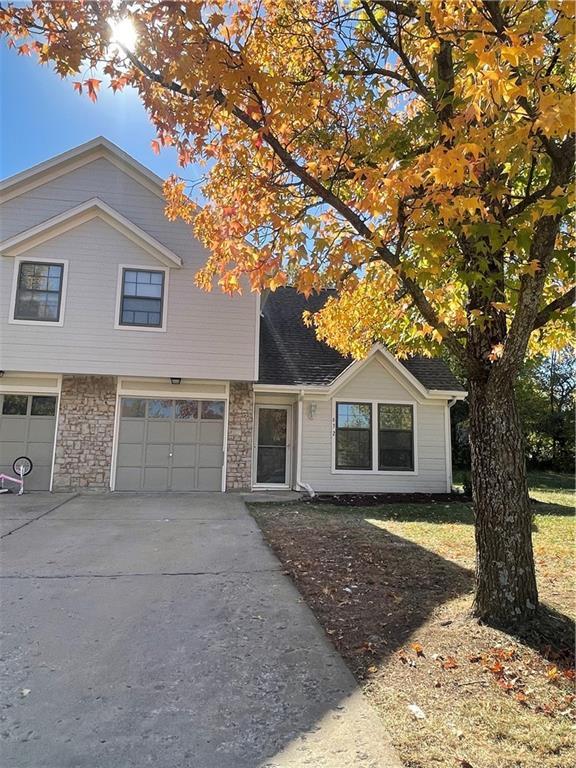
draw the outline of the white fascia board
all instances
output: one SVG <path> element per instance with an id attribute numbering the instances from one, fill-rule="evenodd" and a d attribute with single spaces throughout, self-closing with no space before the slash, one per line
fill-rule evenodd
<path id="1" fill-rule="evenodd" d="M 94 218 L 100 218 L 137 244 L 155 258 L 169 267 L 182 267 L 182 261 L 180 257 L 110 206 L 98 198 L 93 198 L 85 202 L 14 236 L 0 243 L 0 254 L 7 256 L 16 256 L 40 244 L 82 224 Z"/>
<path id="2" fill-rule="evenodd" d="M 107 159 L 159 197 L 163 199 L 163 180 L 127 153 L 104 137 L 100 136 L 12 176 L 0 182 L 0 203 L 5 202 L 82 166 L 101 158 Z"/>
<path id="3" fill-rule="evenodd" d="M 386 368 L 388 363 L 399 383 L 409 383 L 424 400 L 440 400 L 453 399 L 464 400 L 467 396 L 468 392 L 457 390 L 429 390 L 412 374 L 381 344 L 376 344 L 371 349 L 367 356 L 360 360 L 355 360 L 328 385 L 278 385 L 254 384 L 254 391 L 265 392 L 301 392 L 305 394 L 332 396 L 345 384 L 354 378 L 371 360 L 374 356 L 378 356 L 379 362 Z"/>
<path id="4" fill-rule="evenodd" d="M 431 399 L 440 399 L 445 400 L 447 399 L 464 400 L 468 397 L 468 391 L 456 390 L 428 390 L 428 397 Z"/>

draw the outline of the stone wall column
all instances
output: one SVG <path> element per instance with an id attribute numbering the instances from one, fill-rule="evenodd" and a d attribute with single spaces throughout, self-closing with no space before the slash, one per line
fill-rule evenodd
<path id="1" fill-rule="evenodd" d="M 253 385 L 249 382 L 231 382 L 229 394 L 227 453 L 227 479 L 226 486 L 228 490 L 250 489 L 252 484 L 253 415 L 254 408 Z"/>
<path id="2" fill-rule="evenodd" d="M 111 376 L 74 376 L 63 376 L 57 432 L 53 485 L 55 491 L 88 490 L 109 491 L 110 481 L 116 398 L 116 378 Z"/>

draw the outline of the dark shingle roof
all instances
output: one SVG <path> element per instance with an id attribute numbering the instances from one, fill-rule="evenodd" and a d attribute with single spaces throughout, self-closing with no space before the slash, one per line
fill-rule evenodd
<path id="1" fill-rule="evenodd" d="M 331 292 L 327 290 L 312 295 L 307 299 L 293 288 L 285 287 L 267 295 L 263 302 L 260 332 L 260 368 L 259 383 L 285 385 L 328 385 L 345 369 L 351 364 L 353 358 L 345 357 L 322 342 L 317 340 L 314 329 L 306 327 L 301 319 L 304 310 L 317 311 L 323 306 Z M 399 362 L 429 390 L 465 391 L 451 372 L 443 360 L 437 358 L 413 357 Z"/>

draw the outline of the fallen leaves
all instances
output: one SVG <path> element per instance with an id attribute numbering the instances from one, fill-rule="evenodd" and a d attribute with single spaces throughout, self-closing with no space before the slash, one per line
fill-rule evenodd
<path id="1" fill-rule="evenodd" d="M 446 670 L 455 669 L 459 667 L 458 663 L 454 657 L 449 656 L 441 662 L 442 669 Z"/>
<path id="2" fill-rule="evenodd" d="M 416 653 L 417 656 L 421 657 L 425 657 L 425 656 L 422 645 L 419 643 L 412 643 L 410 646 L 412 650 Z"/>

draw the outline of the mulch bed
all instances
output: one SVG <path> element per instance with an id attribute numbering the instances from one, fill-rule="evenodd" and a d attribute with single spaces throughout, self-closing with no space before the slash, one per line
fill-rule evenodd
<path id="1" fill-rule="evenodd" d="M 443 504 L 456 502 L 461 503 L 471 502 L 471 498 L 463 493 L 439 493 L 435 494 L 419 493 L 389 493 L 367 494 L 347 494 L 320 494 L 305 500 L 309 503 L 316 504 L 326 504 L 343 507 L 372 507 L 391 504 Z"/>

